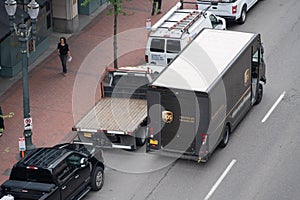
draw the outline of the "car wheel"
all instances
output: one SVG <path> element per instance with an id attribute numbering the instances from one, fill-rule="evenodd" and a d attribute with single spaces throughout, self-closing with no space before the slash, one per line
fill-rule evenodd
<path id="1" fill-rule="evenodd" d="M 263 88 L 262 84 L 259 84 L 258 89 L 256 100 L 254 104 L 255 105 L 259 104 L 261 102 L 263 95 Z"/>
<path id="2" fill-rule="evenodd" d="M 221 148 L 227 147 L 225 146 L 227 145 L 229 140 L 230 130 L 228 125 L 226 125 L 224 130 L 223 133 L 222 139 L 219 145 Z"/>
<path id="3" fill-rule="evenodd" d="M 247 11 L 246 6 L 244 6 L 241 12 L 241 15 L 239 19 L 238 20 L 239 25 L 240 24 L 244 24 L 246 20 L 247 15 Z"/>
<path id="4" fill-rule="evenodd" d="M 136 136 L 136 142 L 137 146 L 143 146 L 145 144 L 147 131 L 147 127 L 142 127 L 137 131 Z"/>
<path id="5" fill-rule="evenodd" d="M 98 166 L 96 166 L 92 173 L 91 182 L 91 186 L 92 190 L 97 191 L 98 191 L 102 188 L 104 181 L 104 172 L 102 168 L 103 167 Z"/>

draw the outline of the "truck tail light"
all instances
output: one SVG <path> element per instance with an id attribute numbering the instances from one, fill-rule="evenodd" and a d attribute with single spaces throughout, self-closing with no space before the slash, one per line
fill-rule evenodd
<path id="1" fill-rule="evenodd" d="M 154 127 L 150 127 L 149 129 L 149 133 L 150 135 L 154 135 L 155 134 L 155 130 Z"/>
<path id="2" fill-rule="evenodd" d="M 196 11 L 197 10 L 199 9 L 198 4 L 195 5 L 195 6 Z"/>
<path id="3" fill-rule="evenodd" d="M 207 134 L 202 134 L 202 144 L 205 144 L 207 140 Z"/>
<path id="4" fill-rule="evenodd" d="M 147 64 L 149 62 L 148 55 L 145 55 L 145 60 Z"/>
<path id="5" fill-rule="evenodd" d="M 77 131 L 77 128 L 73 127 L 72 126 L 72 131 Z"/>
<path id="6" fill-rule="evenodd" d="M 27 166 L 26 168 L 30 170 L 37 170 L 39 168 L 32 166 Z"/>
<path id="7" fill-rule="evenodd" d="M 237 5 L 233 6 L 232 7 L 232 14 L 236 14 L 237 12 Z"/>

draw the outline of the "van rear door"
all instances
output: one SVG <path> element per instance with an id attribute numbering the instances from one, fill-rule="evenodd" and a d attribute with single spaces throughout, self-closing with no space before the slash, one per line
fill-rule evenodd
<path id="1" fill-rule="evenodd" d="M 156 65 L 161 65 L 165 66 L 167 64 L 165 50 L 165 44 L 166 42 L 164 38 L 153 38 L 149 40 L 147 46 L 146 55 L 147 53 L 149 54 L 145 56 L 148 56 L 148 63 Z"/>
<path id="2" fill-rule="evenodd" d="M 181 42 L 179 39 L 163 38 L 153 38 L 149 40 L 149 44 L 147 45 L 149 49 L 145 51 L 148 53 L 148 63 L 154 64 L 157 65 L 166 66 L 178 53 L 181 49 Z"/>

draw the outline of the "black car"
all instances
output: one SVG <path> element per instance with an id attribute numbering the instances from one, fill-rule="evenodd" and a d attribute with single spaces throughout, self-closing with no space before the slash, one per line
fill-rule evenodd
<path id="1" fill-rule="evenodd" d="M 90 145 L 79 143 L 64 143 L 52 147 L 38 148 L 34 150 L 27 155 L 13 166 L 9 179 L 1 185 L 0 198 L 6 196 L 13 196 L 15 200 L 32 200 L 36 199 L 51 200 L 57 200 L 80 199 L 84 196 L 91 190 L 97 191 L 102 188 L 104 181 L 104 165 L 103 161 L 102 150 Z"/>

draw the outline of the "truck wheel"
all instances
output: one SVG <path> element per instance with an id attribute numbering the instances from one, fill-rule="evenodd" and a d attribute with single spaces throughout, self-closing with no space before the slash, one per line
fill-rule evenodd
<path id="1" fill-rule="evenodd" d="M 244 24 L 246 20 L 247 15 L 247 11 L 246 6 L 243 6 L 241 13 L 241 15 L 239 19 L 238 20 L 239 25 L 240 24 Z"/>
<path id="2" fill-rule="evenodd" d="M 102 188 L 104 181 L 104 172 L 102 168 L 103 167 L 97 166 L 96 166 L 92 173 L 91 182 L 91 187 L 93 191 L 98 191 Z"/>
<path id="3" fill-rule="evenodd" d="M 260 103 L 262 99 L 263 95 L 263 85 L 261 84 L 259 84 L 258 89 L 256 101 L 255 101 L 254 105 L 256 105 Z"/>
<path id="4" fill-rule="evenodd" d="M 136 136 L 136 142 L 137 146 L 143 146 L 145 144 L 147 131 L 147 127 L 142 127 L 137 131 Z"/>
<path id="5" fill-rule="evenodd" d="M 221 148 L 227 147 L 225 146 L 228 144 L 230 132 L 230 129 L 228 125 L 226 125 L 224 130 L 223 134 L 222 138 L 223 137 L 219 145 Z"/>

